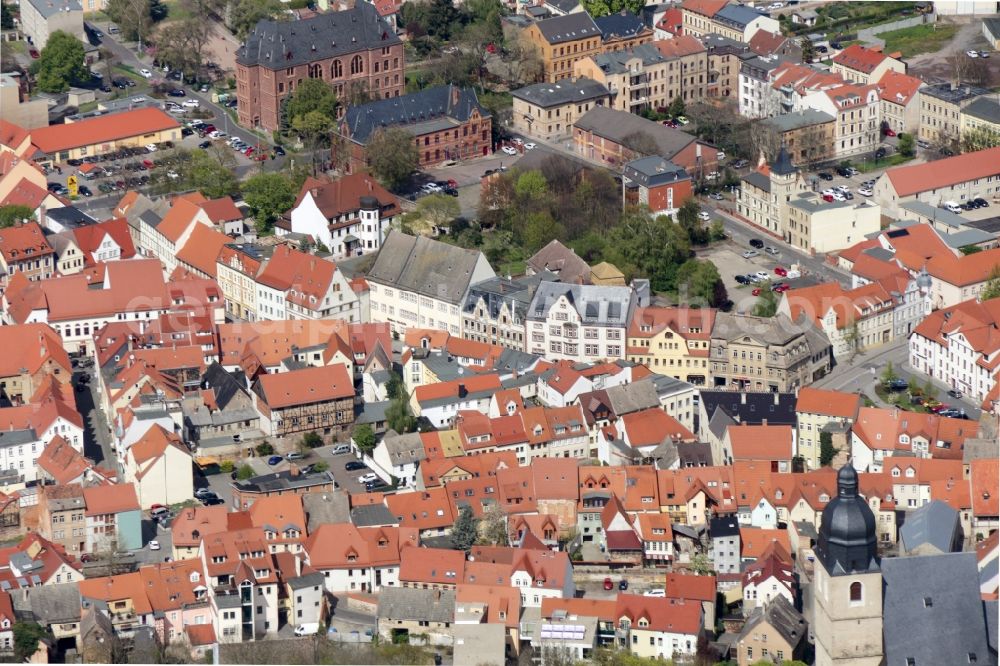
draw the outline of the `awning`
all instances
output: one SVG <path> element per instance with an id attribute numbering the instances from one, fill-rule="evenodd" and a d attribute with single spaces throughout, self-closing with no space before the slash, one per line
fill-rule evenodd
<path id="1" fill-rule="evenodd" d="M 212 456 L 202 456 L 195 458 L 195 463 L 200 467 L 207 467 L 213 465 L 219 465 L 220 461 L 216 457 Z"/>

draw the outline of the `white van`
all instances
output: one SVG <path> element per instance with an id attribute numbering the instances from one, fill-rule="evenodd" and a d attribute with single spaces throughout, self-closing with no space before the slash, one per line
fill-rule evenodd
<path id="1" fill-rule="evenodd" d="M 299 637 L 318 634 L 319 628 L 319 623 L 305 623 L 297 626 L 294 631 L 294 636 Z"/>
<path id="2" fill-rule="evenodd" d="M 351 444 L 343 443 L 339 444 L 332 449 L 332 454 L 335 455 L 343 454 L 351 452 Z"/>
<path id="3" fill-rule="evenodd" d="M 962 211 L 961 207 L 954 201 L 947 201 L 941 206 L 950 212 L 960 214 Z"/>

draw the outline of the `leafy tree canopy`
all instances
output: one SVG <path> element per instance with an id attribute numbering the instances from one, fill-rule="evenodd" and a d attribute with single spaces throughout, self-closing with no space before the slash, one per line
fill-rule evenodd
<path id="1" fill-rule="evenodd" d="M 85 52 L 82 42 L 71 34 L 58 30 L 51 34 L 37 61 L 37 81 L 39 89 L 45 92 L 55 93 L 67 91 L 72 84 L 89 82 L 91 75 L 85 63 Z"/>
<path id="2" fill-rule="evenodd" d="M 638 15 L 644 5 L 643 0 L 584 0 L 583 4 L 588 13 L 595 18 L 618 13 L 623 10 Z"/>
<path id="3" fill-rule="evenodd" d="M 258 232 L 264 232 L 270 230 L 279 216 L 294 205 L 296 193 L 289 178 L 279 173 L 261 173 L 250 177 L 244 182 L 242 187 L 244 200 L 247 204 L 256 222 Z"/>
<path id="4" fill-rule="evenodd" d="M 407 181 L 411 174 L 418 166 L 419 158 L 417 149 L 411 134 L 400 128 L 391 128 L 386 130 L 378 129 L 368 143 L 366 151 L 369 163 L 374 174 L 388 188 L 395 189 Z"/>
<path id="5" fill-rule="evenodd" d="M 10 227 L 22 221 L 27 220 L 34 219 L 34 211 L 27 206 L 16 204 L 0 206 L 0 228 L 5 228 Z"/>
<path id="6" fill-rule="evenodd" d="M 361 424 L 356 427 L 352 434 L 352 438 L 355 444 L 361 452 L 366 454 L 371 452 L 375 447 L 375 434 L 370 424 Z"/>

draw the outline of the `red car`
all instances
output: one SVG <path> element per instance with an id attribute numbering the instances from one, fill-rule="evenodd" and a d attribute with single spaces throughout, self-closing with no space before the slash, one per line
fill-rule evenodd
<path id="1" fill-rule="evenodd" d="M 453 179 L 449 179 L 447 182 L 448 186 L 452 188 L 456 188 L 459 186 L 458 185 L 457 181 Z"/>
<path id="2" fill-rule="evenodd" d="M 832 195 L 823 195 L 823 200 L 826 202 L 833 202 L 834 199 Z"/>
<path id="3" fill-rule="evenodd" d="M 893 130 L 890 128 L 886 128 L 884 131 L 884 135 L 888 137 L 896 137 L 897 133 Z"/>
<path id="4" fill-rule="evenodd" d="M 938 404 L 927 408 L 930 411 L 936 413 L 940 412 L 948 408 L 947 405 L 942 404 Z"/>
<path id="5" fill-rule="evenodd" d="M 142 161 L 143 166 L 147 168 L 148 169 L 152 169 L 155 167 L 155 163 L 152 161 L 147 159 Z"/>
<path id="6" fill-rule="evenodd" d="M 782 293 L 790 289 L 789 285 L 784 283 L 780 283 L 771 288 L 775 293 Z"/>
<path id="7" fill-rule="evenodd" d="M 753 296 L 758 296 L 761 294 L 761 290 L 760 288 L 756 288 L 751 291 Z"/>
<path id="8" fill-rule="evenodd" d="M 780 266 L 776 266 L 774 270 L 775 274 L 781 277 L 786 277 L 787 275 L 787 270 Z"/>
<path id="9" fill-rule="evenodd" d="M 40 55 L 39 51 L 34 47 L 30 47 L 29 50 L 29 54 L 32 59 L 37 59 L 41 56 Z"/>
<path id="10" fill-rule="evenodd" d="M 150 512 L 155 511 L 158 509 L 164 509 L 168 508 L 164 505 L 160 504 L 152 504 L 150 507 Z"/>
<path id="11" fill-rule="evenodd" d="M 603 584 L 604 589 L 608 591 L 613 590 L 614 586 L 613 581 L 609 578 L 605 578 Z"/>

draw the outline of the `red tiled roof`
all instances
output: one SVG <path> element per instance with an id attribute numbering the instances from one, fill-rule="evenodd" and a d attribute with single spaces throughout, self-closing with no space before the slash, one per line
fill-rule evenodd
<path id="1" fill-rule="evenodd" d="M 792 456 L 793 440 L 793 434 L 792 427 L 787 425 L 754 425 L 739 424 L 729 426 L 727 432 L 732 448 L 732 455 L 735 460 L 779 461 L 783 460 L 790 461 Z"/>
<path id="2" fill-rule="evenodd" d="M 34 210 L 38 208 L 51 194 L 46 190 L 35 184 L 26 178 L 22 178 L 6 196 L 0 204 L 5 206 L 10 205 L 19 205 L 26 206 Z"/>
<path id="3" fill-rule="evenodd" d="M 1000 515 L 1000 461 L 994 458 L 972 460 L 970 481 L 973 510 L 973 514 L 978 517 L 995 517 Z"/>
<path id="4" fill-rule="evenodd" d="M 207 225 L 196 224 L 188 239 L 176 255 L 179 261 L 190 266 L 203 274 L 215 278 L 217 273 L 217 261 L 223 247 L 232 241 L 230 237 Z"/>
<path id="5" fill-rule="evenodd" d="M 754 34 L 749 42 L 749 46 L 750 50 L 762 56 L 769 56 L 778 50 L 786 42 L 787 38 L 779 33 L 773 33 L 759 28 Z"/>
<path id="6" fill-rule="evenodd" d="M 680 573 L 667 573 L 665 583 L 666 598 L 684 599 L 714 602 L 716 598 L 717 582 L 716 576 L 712 575 L 703 576 Z"/>
<path id="7" fill-rule="evenodd" d="M 923 84 L 923 81 L 915 77 L 889 70 L 881 78 L 878 83 L 880 98 L 885 101 L 906 107 Z"/>
<path id="8" fill-rule="evenodd" d="M 192 646 L 198 647 L 215 644 L 217 641 L 213 624 L 191 624 L 185 625 L 185 631 Z"/>
<path id="9" fill-rule="evenodd" d="M 90 516 L 112 514 L 133 510 L 139 511 L 140 507 L 133 483 L 125 483 L 95 487 L 87 487 L 83 489 L 84 496 L 87 506 L 86 514 Z"/>
<path id="10" fill-rule="evenodd" d="M 987 281 L 1000 264 L 1000 247 L 957 257 L 950 255 L 944 255 L 936 257 L 927 264 L 927 272 L 933 277 L 952 285 L 961 286 L 968 286 Z M 1000 160 L 1000 151 L 996 156 Z M 996 170 L 1000 174 L 1000 167 Z"/>
<path id="11" fill-rule="evenodd" d="M 687 35 L 679 35 L 671 39 L 654 41 L 653 44 L 664 57 L 671 58 L 683 57 L 707 51 L 705 45 L 695 37 Z"/>
<path id="12" fill-rule="evenodd" d="M 0 254 L 7 263 L 19 262 L 29 258 L 40 257 L 54 253 L 54 249 L 50 245 L 38 223 L 32 221 L 0 230 Z"/>
<path id="13" fill-rule="evenodd" d="M 860 395 L 838 391 L 817 389 L 810 387 L 804 387 L 799 390 L 796 405 L 796 413 L 818 414 L 843 418 L 852 420 L 856 417 L 860 403 Z"/>
<path id="14" fill-rule="evenodd" d="M 880 51 L 867 48 L 859 44 L 852 44 L 845 48 L 833 58 L 833 62 L 844 67 L 869 74 L 888 57 Z"/>
<path id="15" fill-rule="evenodd" d="M 787 553 L 791 552 L 790 539 L 786 529 L 769 529 L 740 527 L 741 555 L 744 559 L 759 559 L 770 546 L 772 542 L 777 542 Z"/>
<path id="16" fill-rule="evenodd" d="M 314 200 L 321 213 L 329 220 L 345 215 L 352 214 L 359 210 L 361 197 L 374 197 L 383 209 L 382 216 L 392 216 L 401 212 L 397 199 L 368 174 L 356 173 L 343 176 L 333 181 L 327 181 L 310 177 L 305 180 L 299 194 L 294 207 L 298 207 L 307 193 L 311 193 Z"/>
<path id="17" fill-rule="evenodd" d="M 260 376 L 257 383 L 258 393 L 270 409 L 276 409 L 349 398 L 354 395 L 353 382 L 346 367 L 340 363 L 328 366 L 310 367 L 279 373 L 268 373 Z"/>
<path id="18" fill-rule="evenodd" d="M 685 0 L 680 7 L 685 11 L 690 11 L 709 18 L 713 17 L 728 4 L 728 0 Z"/>
<path id="19" fill-rule="evenodd" d="M 54 125 L 30 130 L 31 143 L 42 152 L 50 155 L 75 148 L 117 141 L 180 127 L 180 123 L 159 108 L 148 107 L 104 115 L 71 123 Z"/>
<path id="20" fill-rule="evenodd" d="M 628 594 L 619 594 L 616 607 L 616 619 L 628 618 L 633 627 L 639 627 L 641 619 L 648 623 L 644 630 L 696 636 L 700 633 L 703 623 L 701 602 L 678 599 L 651 597 Z"/>
<path id="21" fill-rule="evenodd" d="M 888 178 L 899 198 L 931 190 L 946 188 L 960 183 L 982 179 L 1000 175 L 1000 146 L 975 152 L 962 154 L 932 162 L 891 168 L 886 171 L 883 177 Z"/>
<path id="22" fill-rule="evenodd" d="M 120 247 L 120 259 L 132 259 L 136 254 L 134 244 L 128 229 L 127 219 L 123 218 L 116 218 L 96 224 L 83 226 L 72 230 L 77 245 L 84 254 L 87 265 L 93 265 L 95 261 L 93 255 L 99 248 L 106 236 L 110 236 L 113 241 Z"/>

